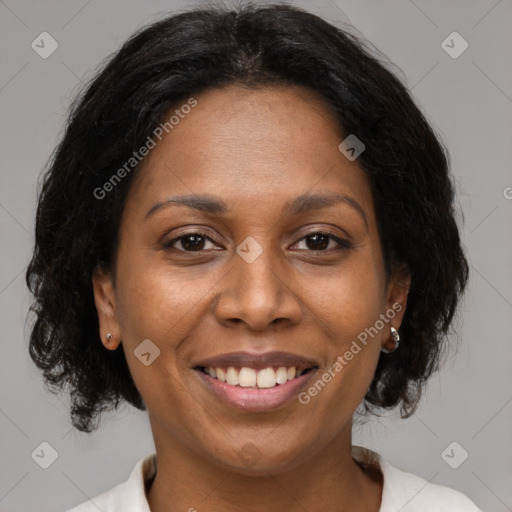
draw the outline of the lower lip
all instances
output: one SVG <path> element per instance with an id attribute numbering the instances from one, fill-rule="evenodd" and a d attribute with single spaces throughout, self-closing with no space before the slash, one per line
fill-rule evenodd
<path id="1" fill-rule="evenodd" d="M 208 389 L 212 391 L 221 399 L 236 408 L 253 412 L 261 412 L 276 409 L 286 404 L 296 397 L 307 382 L 317 371 L 313 369 L 304 374 L 289 381 L 284 384 L 280 384 L 271 388 L 255 389 L 231 385 L 211 377 L 200 370 L 195 370 Z"/>

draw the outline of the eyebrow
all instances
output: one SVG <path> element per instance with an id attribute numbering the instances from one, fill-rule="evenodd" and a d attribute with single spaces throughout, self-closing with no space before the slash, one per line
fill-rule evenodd
<path id="1" fill-rule="evenodd" d="M 338 193 L 309 193 L 298 196 L 293 200 L 285 203 L 283 215 L 293 216 L 333 206 L 337 204 L 345 204 L 351 207 L 358 212 L 364 222 L 366 227 L 368 227 L 368 220 L 365 211 L 359 202 L 350 196 Z M 194 195 L 175 195 L 158 202 L 151 207 L 146 214 L 145 219 L 146 220 L 159 210 L 174 205 L 180 205 L 195 209 L 204 213 L 220 215 L 228 213 L 229 209 L 225 202 L 213 196 L 207 195 Z"/>

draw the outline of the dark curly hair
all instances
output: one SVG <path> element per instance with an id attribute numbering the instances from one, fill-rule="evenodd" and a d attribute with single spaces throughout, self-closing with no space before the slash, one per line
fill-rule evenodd
<path id="1" fill-rule="evenodd" d="M 71 393 L 71 417 L 74 427 L 88 433 L 97 427 L 95 420 L 103 410 L 116 408 L 123 400 L 142 410 L 146 407 L 132 379 L 122 347 L 113 352 L 105 350 L 100 340 L 91 277 L 97 265 L 113 271 L 121 216 L 127 193 L 140 165 L 125 176 L 102 201 L 95 192 L 125 163 L 177 104 L 208 89 L 234 84 L 248 88 L 278 85 L 302 85 L 314 91 L 324 99 L 336 117 L 343 135 L 354 134 L 367 146 L 356 162 L 370 176 L 387 277 L 395 265 L 405 266 L 412 277 L 407 307 L 400 330 L 402 340 L 399 351 L 381 356 L 364 403 L 367 411 L 399 406 L 402 417 L 409 416 L 416 408 L 424 382 L 439 366 L 441 349 L 468 277 L 468 266 L 461 245 L 453 210 L 454 187 L 450 177 L 448 153 L 403 84 L 372 52 L 364 38 L 333 26 L 315 15 L 291 6 L 246 4 L 240 7 L 205 7 L 169 16 L 138 31 L 101 68 L 72 104 L 64 135 L 52 155 L 40 185 L 35 231 L 35 251 L 26 273 L 27 285 L 35 298 L 30 311 L 35 314 L 29 345 L 30 357 L 43 372 L 48 389 L 55 392 L 68 385 Z"/>

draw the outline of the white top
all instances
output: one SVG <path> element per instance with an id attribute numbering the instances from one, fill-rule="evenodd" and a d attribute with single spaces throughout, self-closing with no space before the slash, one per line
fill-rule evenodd
<path id="1" fill-rule="evenodd" d="M 448 487 L 432 484 L 420 477 L 400 470 L 386 462 L 376 453 L 366 448 L 353 445 L 352 450 L 352 457 L 363 464 L 377 465 L 383 476 L 383 490 L 380 512 L 482 512 L 471 500 L 461 493 Z M 140 459 L 135 466 L 127 480 L 95 498 L 78 506 L 67 512 L 126 512 L 151 512 L 146 497 L 145 491 L 146 485 L 154 476 L 156 472 L 156 453 Z"/>

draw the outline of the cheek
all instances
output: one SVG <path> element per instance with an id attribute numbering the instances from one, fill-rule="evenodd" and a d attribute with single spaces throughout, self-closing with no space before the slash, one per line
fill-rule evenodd
<path id="1" fill-rule="evenodd" d="M 161 422 L 172 429 L 174 435 L 185 443 L 193 446 L 197 441 L 192 432 L 198 435 L 197 410 L 191 402 L 193 398 L 187 388 L 187 371 L 179 361 L 182 349 L 187 347 L 187 338 L 207 313 L 204 308 L 205 298 L 211 290 L 211 274 L 205 273 L 202 279 L 185 277 L 186 271 L 182 269 L 170 269 L 160 265 L 151 265 L 146 261 L 139 265 L 130 264 L 125 266 L 123 270 L 131 270 L 123 275 L 121 267 L 119 272 L 118 311 L 122 339 L 127 362 L 136 387 L 141 395 L 153 421 Z M 140 342 L 146 339 L 151 340 L 160 350 L 159 356 L 147 367 L 133 354 Z"/>
<path id="2" fill-rule="evenodd" d="M 346 262 L 330 272 L 304 281 L 305 290 L 304 295 L 310 298 L 308 302 L 315 313 L 324 325 L 328 326 L 341 342 L 345 342 L 356 336 L 367 327 L 374 324 L 382 310 L 383 304 L 383 280 L 378 263 L 374 261 L 371 251 L 362 251 L 352 255 Z"/>
<path id="3" fill-rule="evenodd" d="M 169 401 L 170 395 L 175 406 L 179 408 L 181 397 L 186 395 L 182 385 L 182 379 L 177 372 L 180 342 L 193 327 L 194 322 L 197 322 L 195 308 L 201 295 L 201 287 L 195 284 L 188 286 L 176 277 L 176 273 L 166 269 L 146 263 L 139 265 L 132 260 L 118 267 L 118 283 L 116 306 L 121 333 L 121 338 L 126 359 L 133 379 L 149 410 L 158 409 L 158 405 Z M 136 356 L 149 351 L 151 363 L 147 365 Z M 145 342 L 148 349 L 143 352 L 138 348 L 144 340 L 150 340 L 151 344 Z"/>
<path id="4" fill-rule="evenodd" d="M 325 339 L 330 340 L 328 368 L 321 369 L 313 382 L 313 389 L 306 390 L 307 395 L 304 399 L 320 418 L 327 414 L 334 420 L 332 426 L 347 420 L 346 414 L 353 412 L 364 397 L 373 377 L 380 353 L 381 342 L 383 331 L 369 333 L 371 327 L 375 325 L 383 311 L 383 277 L 380 270 L 379 261 L 375 262 L 372 253 L 363 251 L 356 257 L 352 257 L 345 266 L 337 268 L 331 275 L 316 281 L 316 287 L 310 284 L 307 293 L 311 298 L 308 304 L 315 319 L 313 320 L 325 334 Z M 322 376 L 329 382 L 322 385 Z"/>
<path id="5" fill-rule="evenodd" d="M 175 399 L 179 399 L 180 382 L 187 376 L 178 374 L 182 369 L 179 359 L 182 352 L 187 346 L 186 339 L 208 314 L 208 297 L 212 292 L 212 284 L 221 279 L 222 275 L 215 272 L 195 272 L 188 268 L 172 268 L 131 257 L 118 265 L 116 300 L 116 307 L 126 359 L 136 385 L 148 406 L 151 402 L 163 398 L 158 396 L 164 382 L 168 393 L 175 389 Z M 148 338 L 160 351 L 157 359 L 149 366 L 145 366 L 136 356 L 137 347 Z M 168 387 L 173 381 L 175 385 Z"/>
<path id="6" fill-rule="evenodd" d="M 131 344 L 142 338 L 153 338 L 160 343 L 171 344 L 173 340 L 179 339 L 179 333 L 184 332 L 189 318 L 195 315 L 195 310 L 200 307 L 201 300 L 205 298 L 211 285 L 211 277 L 199 279 L 191 275 L 190 270 L 173 268 L 151 263 L 147 261 L 121 266 L 118 279 L 119 283 L 117 298 L 117 310 L 124 341 Z M 203 271 L 203 276 L 209 275 Z"/>

